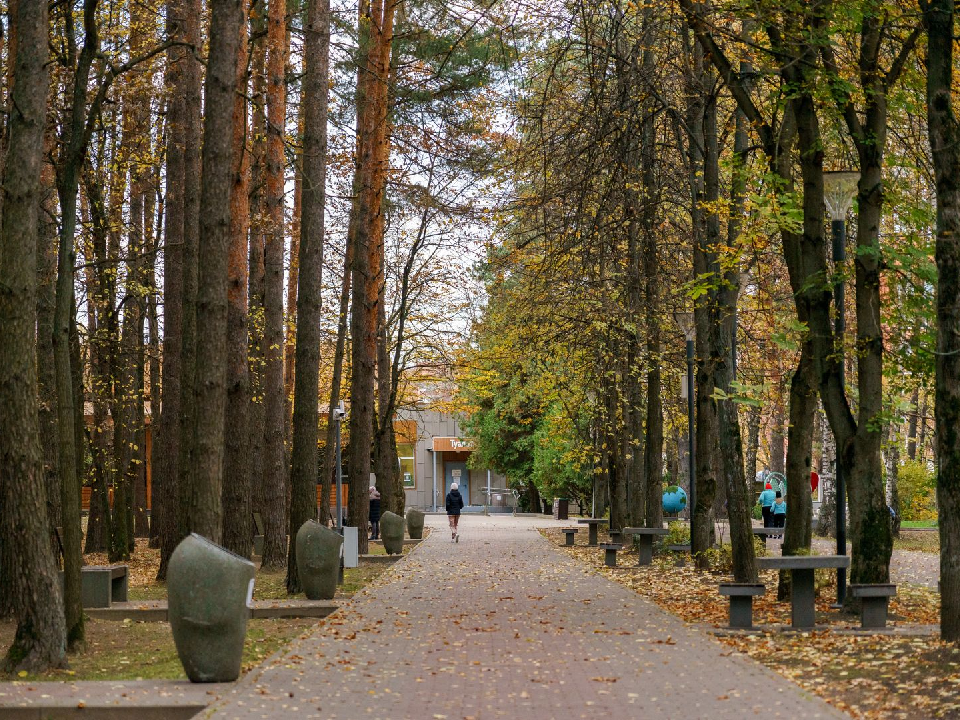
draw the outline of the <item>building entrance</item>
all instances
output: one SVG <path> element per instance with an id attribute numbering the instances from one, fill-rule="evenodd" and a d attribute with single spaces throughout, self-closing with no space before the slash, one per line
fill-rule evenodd
<path id="1" fill-rule="evenodd" d="M 445 490 L 449 492 L 450 486 L 453 482 L 458 482 L 460 494 L 463 496 L 465 506 L 470 504 L 469 483 L 469 471 L 465 462 L 457 461 L 444 461 L 445 475 Z"/>

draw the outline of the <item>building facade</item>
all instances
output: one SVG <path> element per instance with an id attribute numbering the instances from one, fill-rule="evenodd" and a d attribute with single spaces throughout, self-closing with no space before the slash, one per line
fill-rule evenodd
<path id="1" fill-rule="evenodd" d="M 467 465 L 473 450 L 473 441 L 463 433 L 459 417 L 435 410 L 406 409 L 397 412 L 397 438 L 399 458 L 406 496 L 406 506 L 425 510 L 444 509 L 446 493 L 452 482 L 457 481 L 467 506 L 477 510 L 486 507 L 493 511 L 511 512 L 517 503 L 514 494 L 508 490 L 505 477 L 487 468 L 472 468 Z"/>

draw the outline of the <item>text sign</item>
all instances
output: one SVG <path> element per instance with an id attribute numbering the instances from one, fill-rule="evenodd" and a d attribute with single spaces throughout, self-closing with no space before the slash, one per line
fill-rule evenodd
<path id="1" fill-rule="evenodd" d="M 433 450 L 436 452 L 461 452 L 472 451 L 474 448 L 474 443 L 472 439 L 465 439 L 457 437 L 434 437 L 432 440 Z"/>

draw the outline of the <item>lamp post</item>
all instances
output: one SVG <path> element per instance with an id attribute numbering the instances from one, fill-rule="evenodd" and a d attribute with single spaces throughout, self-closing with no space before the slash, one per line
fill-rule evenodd
<path id="1" fill-rule="evenodd" d="M 841 367 L 841 388 L 844 383 L 844 350 L 843 342 L 845 330 L 844 285 L 840 272 L 840 264 L 846 259 L 845 254 L 846 217 L 857 194 L 860 173 L 855 171 L 834 171 L 823 173 L 824 185 L 824 201 L 831 218 L 833 267 L 837 277 L 834 288 L 836 351 L 839 355 Z M 846 555 L 846 510 L 845 481 L 839 457 L 841 449 L 837 441 L 837 456 L 835 474 L 837 555 Z M 837 606 L 844 603 L 846 591 L 846 568 L 837 568 Z"/>
<path id="2" fill-rule="evenodd" d="M 693 312 L 674 312 L 674 319 L 680 329 L 684 334 L 686 342 L 687 382 L 688 436 L 689 465 L 688 469 L 689 477 L 691 551 L 693 547 L 696 499 L 695 438 L 694 440 L 695 418 L 694 391 L 693 378 L 695 325 Z"/>

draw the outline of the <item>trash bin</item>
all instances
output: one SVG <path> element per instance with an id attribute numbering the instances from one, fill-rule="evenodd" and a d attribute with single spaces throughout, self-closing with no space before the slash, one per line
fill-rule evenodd
<path id="1" fill-rule="evenodd" d="M 569 516 L 569 500 L 564 498 L 555 498 L 553 505 L 553 516 L 555 520 L 568 520 Z"/>

